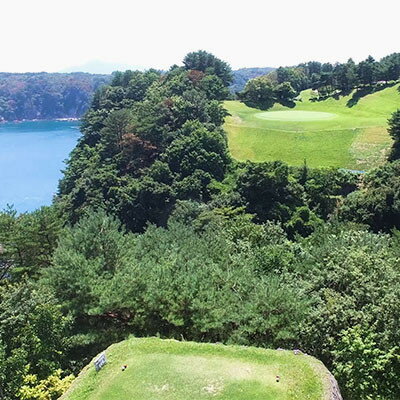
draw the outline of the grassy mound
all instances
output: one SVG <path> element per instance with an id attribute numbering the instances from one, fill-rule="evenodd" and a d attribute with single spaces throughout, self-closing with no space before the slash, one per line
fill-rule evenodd
<path id="1" fill-rule="evenodd" d="M 387 132 L 387 121 L 393 111 L 400 108 L 400 95 L 398 91 L 399 84 L 355 100 L 356 93 L 336 99 L 330 98 L 323 101 L 311 101 L 312 91 L 308 90 L 301 93 L 301 97 L 293 110 L 277 104 L 268 112 L 250 108 L 237 101 L 227 101 L 225 105 L 231 116 L 227 117 L 225 126 L 228 136 L 230 150 L 235 159 L 258 161 L 282 160 L 292 165 L 300 165 L 306 160 L 311 167 L 330 166 L 364 170 L 384 163 L 392 142 Z"/>
<path id="2" fill-rule="evenodd" d="M 250 399 L 277 400 L 296 399 L 321 400 L 327 398 L 329 380 L 327 371 L 320 362 L 310 356 L 296 355 L 289 351 L 277 351 L 238 346 L 229 346 L 156 339 L 157 338 L 139 339 L 133 338 L 111 346 L 106 350 L 107 364 L 97 374 L 92 362 L 83 370 L 68 392 L 62 396 L 62 400 L 106 400 L 121 399 L 150 400 L 186 400 L 207 399 L 246 400 Z M 127 365 L 126 371 L 121 369 L 123 364 Z M 276 375 L 280 375 L 280 382 L 276 381 Z"/>

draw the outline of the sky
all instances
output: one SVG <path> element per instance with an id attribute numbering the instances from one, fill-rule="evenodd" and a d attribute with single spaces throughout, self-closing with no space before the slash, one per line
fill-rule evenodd
<path id="1" fill-rule="evenodd" d="M 359 62 L 370 54 L 377 59 L 393 52 L 400 52 L 400 0 L 247 0 L 243 1 L 231 0 L 140 0 L 0 0 L 0 71 L 14 72 L 61 71 L 86 64 L 90 65 L 95 60 L 108 64 L 147 68 L 167 69 L 171 65 L 180 63 L 186 53 L 201 49 L 206 50 L 225 60 L 234 68 L 292 65 L 311 60 L 326 62 L 346 61 L 350 57 Z"/>

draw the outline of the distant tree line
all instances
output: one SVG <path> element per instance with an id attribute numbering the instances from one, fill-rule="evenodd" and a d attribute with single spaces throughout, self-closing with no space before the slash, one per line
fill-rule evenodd
<path id="1" fill-rule="evenodd" d="M 351 59 L 344 63 L 322 63 L 314 61 L 301 64 L 294 67 L 281 67 L 275 70 L 277 83 L 290 82 L 296 91 L 300 91 L 309 88 L 320 91 L 332 92 L 334 90 L 338 90 L 345 93 L 360 85 L 373 85 L 380 81 L 387 82 L 400 80 L 400 53 L 394 53 L 377 61 L 371 56 L 357 64 Z"/>
<path id="2" fill-rule="evenodd" d="M 371 91 L 396 82 L 400 79 L 400 53 L 394 53 L 377 61 L 371 56 L 357 64 L 351 58 L 345 63 L 323 63 L 314 61 L 303 63 L 293 67 L 280 67 L 264 76 L 255 78 L 255 82 L 249 81 L 243 91 L 239 94 L 239 98 L 249 106 L 264 109 L 271 107 L 276 102 L 280 103 L 270 88 L 284 84 L 290 84 L 293 90 L 298 94 L 303 90 L 310 89 L 317 91 L 318 95 L 315 99 L 322 99 L 334 95 L 346 95 L 355 89 Z"/>
<path id="3" fill-rule="evenodd" d="M 89 106 L 95 91 L 111 79 L 109 75 L 96 75 L 83 73 L 0 73 L 0 121 L 7 121 L 41 119 L 72 118 L 79 118 L 84 114 Z"/>

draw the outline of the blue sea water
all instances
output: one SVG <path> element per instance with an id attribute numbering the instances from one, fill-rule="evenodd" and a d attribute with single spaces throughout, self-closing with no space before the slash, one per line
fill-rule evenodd
<path id="1" fill-rule="evenodd" d="M 51 204 L 53 197 L 57 190 L 58 182 L 62 174 L 61 170 L 65 168 L 64 160 L 68 158 L 69 154 L 74 147 L 80 135 L 78 121 L 34 121 L 32 122 L 10 123 L 0 124 L 0 209 L 4 209 L 8 204 L 13 206 L 20 213 L 34 210 L 42 206 Z"/>

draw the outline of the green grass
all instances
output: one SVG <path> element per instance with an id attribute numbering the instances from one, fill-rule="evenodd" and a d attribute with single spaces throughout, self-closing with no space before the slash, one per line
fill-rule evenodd
<path id="1" fill-rule="evenodd" d="M 255 117 L 267 120 L 288 121 L 295 121 L 299 122 L 323 120 L 335 118 L 338 116 L 335 114 L 323 112 L 309 111 L 288 110 L 286 111 L 270 111 L 258 113 L 255 116 Z"/>
<path id="2" fill-rule="evenodd" d="M 291 399 L 306 400 L 322 400 L 326 398 L 328 387 L 327 371 L 320 362 L 311 357 L 303 355 L 295 355 L 291 352 L 260 349 L 248 347 L 182 342 L 154 338 L 140 339 L 132 338 L 107 348 L 106 353 L 109 362 L 97 374 L 92 362 L 83 370 L 70 389 L 61 399 L 66 400 L 121 400 L 125 399 L 146 400 L 191 400 L 204 399 L 227 400 L 287 400 Z M 120 370 L 123 364 L 129 365 L 125 371 Z M 280 382 L 276 382 L 275 376 L 280 375 Z"/>
<path id="3" fill-rule="evenodd" d="M 225 126 L 228 136 L 229 147 L 233 157 L 239 160 L 265 161 L 282 160 L 292 165 L 301 165 L 305 159 L 310 167 L 340 167 L 363 170 L 382 164 L 385 160 L 392 143 L 387 131 L 387 121 L 393 111 L 400 108 L 400 95 L 398 91 L 399 84 L 363 97 L 352 107 L 346 106 L 352 95 L 342 97 L 337 100 L 332 98 L 319 102 L 310 102 L 311 90 L 301 92 L 301 101 L 297 101 L 294 109 L 276 105 L 267 112 L 248 107 L 237 101 L 228 101 L 224 104 L 231 115 L 226 118 Z"/>

